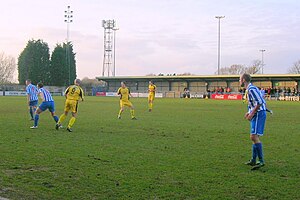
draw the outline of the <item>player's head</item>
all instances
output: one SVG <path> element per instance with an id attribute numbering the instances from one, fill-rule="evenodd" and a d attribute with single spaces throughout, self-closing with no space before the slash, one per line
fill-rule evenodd
<path id="1" fill-rule="evenodd" d="M 44 86 L 42 82 L 39 82 L 37 85 L 38 88 L 43 88 L 43 86 Z"/>
<path id="2" fill-rule="evenodd" d="M 251 81 L 251 77 L 250 74 L 245 73 L 241 75 L 239 80 L 241 88 L 242 87 L 244 87 L 246 83 L 247 86 Z"/>
<path id="3" fill-rule="evenodd" d="M 126 82 L 124 81 L 121 82 L 121 87 L 125 88 L 126 86 Z"/>
<path id="4" fill-rule="evenodd" d="M 31 80 L 29 79 L 28 79 L 25 81 L 26 85 L 27 85 L 31 84 Z"/>
<path id="5" fill-rule="evenodd" d="M 75 79 L 74 82 L 74 84 L 79 86 L 81 84 L 81 80 L 79 79 Z"/>
<path id="6" fill-rule="evenodd" d="M 151 85 L 153 85 L 154 84 L 152 80 L 150 80 L 149 83 Z"/>

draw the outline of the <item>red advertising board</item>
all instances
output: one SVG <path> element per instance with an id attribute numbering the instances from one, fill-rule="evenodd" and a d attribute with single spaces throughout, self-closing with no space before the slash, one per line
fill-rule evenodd
<path id="1" fill-rule="evenodd" d="M 240 94 L 212 94 L 211 97 L 211 99 L 224 100 L 242 100 L 242 97 L 244 97 Z"/>
<path id="2" fill-rule="evenodd" d="M 96 96 L 106 96 L 106 92 L 96 92 Z"/>

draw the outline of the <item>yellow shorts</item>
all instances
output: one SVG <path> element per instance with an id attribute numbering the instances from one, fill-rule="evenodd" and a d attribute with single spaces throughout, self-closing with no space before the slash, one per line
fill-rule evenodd
<path id="1" fill-rule="evenodd" d="M 132 103 L 128 100 L 126 101 L 120 100 L 120 106 L 121 108 L 125 106 L 130 107 L 132 107 Z"/>
<path id="2" fill-rule="evenodd" d="M 77 113 L 78 107 L 78 101 L 76 100 L 69 100 L 67 99 L 65 103 L 65 107 L 64 111 L 67 112 L 71 111 L 73 113 Z"/>
<path id="3" fill-rule="evenodd" d="M 151 101 L 149 100 L 153 101 L 155 97 L 155 94 L 149 94 L 148 97 L 148 101 Z"/>

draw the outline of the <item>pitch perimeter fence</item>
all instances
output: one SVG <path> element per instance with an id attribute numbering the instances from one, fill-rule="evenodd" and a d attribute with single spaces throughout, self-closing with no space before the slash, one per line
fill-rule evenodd
<path id="1" fill-rule="evenodd" d="M 189 98 L 204 99 L 209 98 L 219 100 L 241 100 L 244 94 L 239 92 L 222 93 L 210 92 L 191 92 L 188 94 L 178 91 L 172 91 L 160 92 L 158 91 L 155 96 L 158 98 Z M 0 85 L 0 96 L 26 96 L 26 85 L 21 85 L 14 84 L 12 85 Z M 269 95 L 267 93 L 264 97 L 268 100 L 293 101 L 300 101 L 299 93 L 296 94 L 283 92 L 277 92 Z M 106 92 L 104 88 L 99 89 L 94 87 L 86 87 L 82 86 L 86 96 L 117 96 L 117 92 Z M 54 96 L 63 96 L 65 91 L 66 87 L 49 86 L 45 86 L 50 92 Z M 131 94 L 135 97 L 139 97 L 144 98 L 148 97 L 148 92 L 134 92 Z"/>

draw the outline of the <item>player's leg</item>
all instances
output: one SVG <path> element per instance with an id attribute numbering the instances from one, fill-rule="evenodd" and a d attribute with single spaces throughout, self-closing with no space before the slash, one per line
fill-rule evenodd
<path id="1" fill-rule="evenodd" d="M 48 102 L 48 110 L 50 111 L 51 115 L 56 123 L 60 120 L 58 118 L 55 114 L 55 106 L 54 102 Z"/>
<path id="2" fill-rule="evenodd" d="M 251 134 L 250 139 L 251 139 L 256 150 L 257 156 L 259 158 L 259 162 L 257 164 L 253 169 L 256 169 L 260 167 L 264 166 L 265 161 L 264 163 L 263 147 L 262 143 L 260 140 L 260 135 L 261 137 L 264 133 L 264 129 L 266 117 L 266 112 L 262 111 L 258 112 L 257 114 L 255 122 L 256 124 L 254 131 L 255 129 L 255 133 Z"/>
<path id="3" fill-rule="evenodd" d="M 263 147 L 262 143 L 259 138 L 261 136 L 263 136 L 264 132 L 266 117 L 266 113 L 265 111 L 261 111 L 257 113 L 258 118 L 257 131 L 257 135 L 255 139 L 256 142 L 255 142 L 257 150 L 257 152 L 259 160 L 260 163 L 264 163 Z"/>
<path id="4" fill-rule="evenodd" d="M 61 115 L 60 116 L 58 121 L 56 125 L 56 127 L 57 131 L 60 126 L 61 128 L 61 125 L 66 118 L 68 114 L 68 113 L 71 109 L 71 106 L 69 101 L 67 99 L 65 103 L 64 113 Z"/>
<path id="5" fill-rule="evenodd" d="M 255 139 L 253 138 L 257 135 L 251 134 L 250 135 L 250 140 L 252 140 L 252 155 L 251 159 L 247 162 L 245 164 L 252 166 L 256 165 L 256 161 L 258 153 L 257 149 L 256 144 L 253 140 Z"/>
<path id="6" fill-rule="evenodd" d="M 259 169 L 259 168 L 264 166 L 265 165 L 263 153 L 263 150 L 261 141 L 259 140 L 259 136 L 257 135 L 252 135 L 252 137 L 251 138 L 254 144 L 253 145 L 255 146 L 257 153 L 258 159 L 259 157 L 259 162 L 257 162 L 253 168 L 250 170 L 254 170 Z"/>
<path id="7" fill-rule="evenodd" d="M 60 116 L 58 122 L 57 122 L 55 127 L 57 131 L 61 126 L 62 128 L 62 123 L 66 118 L 68 114 L 68 112 L 67 111 L 63 111 L 65 112 L 61 115 Z"/>
<path id="8" fill-rule="evenodd" d="M 31 106 L 29 106 L 29 113 L 31 117 L 31 120 L 34 120 L 34 116 L 33 113 L 34 115 L 33 107 Z"/>
<path id="9" fill-rule="evenodd" d="M 130 109 L 131 119 L 136 120 L 135 114 L 135 110 L 133 104 L 130 102 L 128 102 L 127 105 Z"/>
<path id="10" fill-rule="evenodd" d="M 151 112 L 153 108 L 153 95 L 149 95 L 148 100 L 149 113 L 150 112 Z"/>
<path id="11" fill-rule="evenodd" d="M 254 116 L 250 122 L 251 128 L 250 135 L 250 139 L 252 142 L 252 155 L 251 159 L 247 162 L 245 164 L 253 166 L 256 164 L 257 155 L 258 153 L 257 154 L 257 149 L 255 143 L 256 142 L 258 141 L 253 141 L 256 139 L 255 136 L 257 133 L 257 116 L 255 116 L 255 118 Z"/>
<path id="12" fill-rule="evenodd" d="M 32 103 L 33 114 L 35 114 L 37 108 L 38 102 L 38 100 L 34 101 Z"/>
<path id="13" fill-rule="evenodd" d="M 258 135 L 256 135 L 252 134 L 250 137 L 253 142 L 253 146 L 254 145 L 256 150 L 256 154 L 258 157 L 260 162 L 264 162 L 263 156 L 262 145 L 261 141 L 260 140 Z"/>
<path id="14" fill-rule="evenodd" d="M 78 103 L 77 101 L 73 101 L 71 104 L 72 114 L 72 116 L 70 120 L 69 121 L 67 129 L 69 132 L 72 132 L 71 126 L 72 127 L 76 120 L 78 108 Z"/>
<path id="15" fill-rule="evenodd" d="M 37 109 L 37 105 L 33 106 L 32 107 L 33 111 L 33 115 L 34 115 Z"/>
<path id="16" fill-rule="evenodd" d="M 118 119 L 121 119 L 121 114 L 123 113 L 124 109 L 124 103 L 121 99 L 120 101 L 120 109 L 118 115 Z"/>
<path id="17" fill-rule="evenodd" d="M 149 93 L 148 98 L 148 108 L 150 113 L 151 110 L 152 109 L 150 103 L 151 105 L 151 95 Z"/>
<path id="18" fill-rule="evenodd" d="M 78 113 L 73 113 L 72 111 L 72 116 L 70 120 L 69 121 L 67 129 L 69 132 L 72 132 L 72 129 L 71 129 L 76 120 L 77 114 Z"/>
<path id="19" fill-rule="evenodd" d="M 38 127 L 39 116 L 41 112 L 42 113 L 45 109 L 45 105 L 43 105 L 43 102 L 37 109 L 35 113 L 34 121 L 34 125 L 31 127 L 30 128 L 34 129 Z"/>
<path id="20" fill-rule="evenodd" d="M 62 115 L 60 115 L 59 119 L 58 124 L 61 124 L 66 118 L 68 114 L 68 110 L 67 112 L 66 109 Z"/>
<path id="21" fill-rule="evenodd" d="M 37 106 L 37 101 L 30 101 L 29 104 L 29 113 L 31 117 L 31 120 L 34 120 L 34 114 L 36 110 Z"/>

